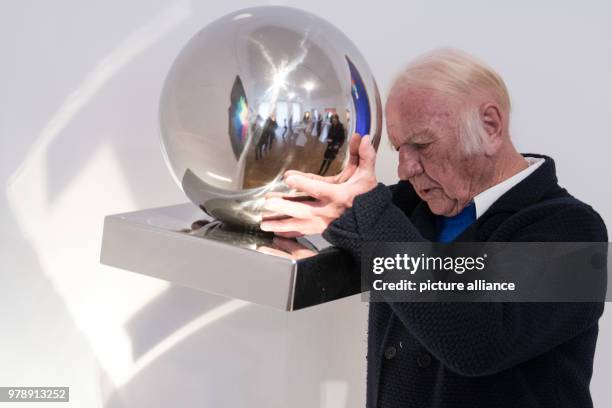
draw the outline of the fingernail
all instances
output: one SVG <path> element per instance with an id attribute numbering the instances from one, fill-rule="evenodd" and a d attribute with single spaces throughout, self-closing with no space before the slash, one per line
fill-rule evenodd
<path id="1" fill-rule="evenodd" d="M 268 227 L 269 227 L 267 222 L 262 222 L 260 225 L 260 229 L 264 231 L 268 231 Z"/>

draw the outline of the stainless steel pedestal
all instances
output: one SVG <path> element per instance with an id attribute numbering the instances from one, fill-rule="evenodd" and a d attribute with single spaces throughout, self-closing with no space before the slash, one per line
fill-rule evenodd
<path id="1" fill-rule="evenodd" d="M 213 220 L 191 203 L 108 216 L 105 218 L 101 256 L 101 263 L 108 265 L 166 280 L 183 286 L 289 311 L 320 304 L 361 292 L 359 273 L 346 253 L 330 246 L 321 237 L 311 237 L 307 240 L 285 242 L 293 248 L 299 249 L 295 253 L 275 244 L 272 235 L 256 230 L 232 229 Z"/>

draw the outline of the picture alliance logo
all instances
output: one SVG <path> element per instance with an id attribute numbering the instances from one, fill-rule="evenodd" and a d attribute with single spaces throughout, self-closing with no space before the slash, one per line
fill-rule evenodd
<path id="1" fill-rule="evenodd" d="M 487 253 L 477 257 L 467 256 L 428 256 L 424 254 L 417 256 L 413 256 L 406 254 L 396 254 L 395 256 L 387 257 L 374 257 L 372 264 L 372 273 L 379 275 L 389 271 L 402 271 L 414 274 L 420 271 L 452 271 L 458 274 L 462 274 L 467 271 L 481 271 L 486 267 L 485 262 L 487 258 Z"/>

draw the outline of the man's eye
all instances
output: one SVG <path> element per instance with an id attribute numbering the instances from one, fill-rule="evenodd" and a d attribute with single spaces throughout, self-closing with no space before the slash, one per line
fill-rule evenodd
<path id="1" fill-rule="evenodd" d="M 430 144 L 428 143 L 415 143 L 414 146 L 417 150 L 421 150 L 428 146 Z"/>

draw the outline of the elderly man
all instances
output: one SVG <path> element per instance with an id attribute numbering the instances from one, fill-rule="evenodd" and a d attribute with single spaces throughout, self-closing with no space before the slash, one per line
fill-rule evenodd
<path id="1" fill-rule="evenodd" d="M 442 49 L 419 58 L 399 76 L 392 87 L 385 109 L 389 139 L 399 155 L 398 175 L 401 182 L 389 187 L 376 182 L 375 153 L 368 136 L 353 136 L 350 143 L 351 161 L 341 174 L 328 178 L 289 171 L 285 178 L 288 185 L 312 195 L 316 201 L 297 202 L 278 197 L 268 198 L 266 208 L 291 218 L 263 222 L 261 228 L 286 237 L 320 233 L 333 244 L 350 252 L 358 262 L 363 241 L 509 241 L 566 242 L 607 241 L 606 227 L 597 213 L 558 185 L 552 158 L 540 155 L 518 153 L 509 136 L 510 101 L 504 82 L 494 71 L 463 52 Z M 602 303 L 404 303 L 371 303 L 369 309 L 367 407 L 522 407 L 592 407 L 589 389 L 600 314 L 604 311 Z"/>

